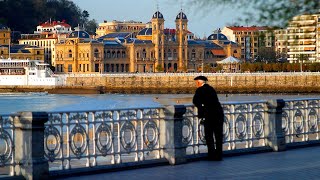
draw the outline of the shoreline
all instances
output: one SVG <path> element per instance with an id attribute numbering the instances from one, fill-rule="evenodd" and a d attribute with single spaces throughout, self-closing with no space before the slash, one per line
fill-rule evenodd
<path id="1" fill-rule="evenodd" d="M 193 87 L 173 87 L 175 88 L 165 87 L 160 88 L 158 87 L 150 87 L 146 88 L 136 87 L 129 88 L 125 87 L 111 87 L 113 88 L 100 86 L 92 87 L 79 87 L 75 86 L 67 87 L 23 87 L 18 86 L 10 87 L 5 87 L 1 86 L 0 89 L 0 93 L 4 93 L 21 92 L 21 93 L 28 92 L 46 92 L 50 94 L 113 94 L 117 93 L 126 94 L 193 94 L 197 88 Z M 215 87 L 217 93 L 222 94 L 257 94 L 280 93 L 295 94 L 300 93 L 306 94 L 313 93 L 315 94 L 320 93 L 320 88 L 316 87 L 255 87 L 232 87 Z"/>

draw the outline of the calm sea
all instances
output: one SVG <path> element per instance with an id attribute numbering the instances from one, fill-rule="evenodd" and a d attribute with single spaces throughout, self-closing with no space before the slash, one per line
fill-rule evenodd
<path id="1" fill-rule="evenodd" d="M 127 108 L 140 107 L 138 108 L 147 107 L 156 107 L 162 104 L 158 102 L 167 99 L 172 102 L 176 102 L 186 104 L 191 104 L 192 94 L 149 94 L 145 95 L 137 94 L 108 94 L 80 95 L 58 94 L 36 93 L 0 93 L 0 114 L 7 114 L 22 111 L 78 111 L 110 109 Z M 302 98 L 318 98 L 319 94 L 268 94 L 220 94 L 219 97 L 220 101 L 224 102 L 237 101 L 248 101 L 265 100 L 275 98 L 291 99 Z"/>

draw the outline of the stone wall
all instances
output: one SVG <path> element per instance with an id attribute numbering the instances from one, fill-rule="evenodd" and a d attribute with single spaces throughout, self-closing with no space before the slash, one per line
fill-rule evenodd
<path id="1" fill-rule="evenodd" d="M 143 75 L 138 75 L 120 76 L 85 77 L 67 77 L 67 87 L 99 87 L 103 92 L 134 93 L 193 93 L 195 89 L 195 84 L 193 79 L 196 75 L 187 75 L 185 74 L 169 76 Z M 208 83 L 214 87 L 220 92 L 244 93 L 263 92 L 320 92 L 320 83 L 318 83 L 320 79 L 320 74 L 312 74 L 295 73 L 288 75 L 274 74 L 276 75 L 268 74 L 264 75 L 262 74 L 256 75 L 258 74 L 237 74 L 224 76 L 220 74 L 215 74 L 205 75 L 210 79 Z"/>

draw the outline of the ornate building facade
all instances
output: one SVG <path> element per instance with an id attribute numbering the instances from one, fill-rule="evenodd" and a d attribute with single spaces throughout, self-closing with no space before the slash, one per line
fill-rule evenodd
<path id="1" fill-rule="evenodd" d="M 153 14 L 150 24 L 146 27 L 142 29 L 135 35 L 134 32 L 114 32 L 106 34 L 95 40 L 91 39 L 89 35 L 83 31 L 72 32 L 65 41 L 61 41 L 56 44 L 56 72 L 70 72 L 74 73 L 81 72 L 89 73 L 96 72 L 102 73 L 129 72 L 181 72 L 194 71 L 192 72 L 202 71 L 205 66 L 214 67 L 216 62 L 228 56 L 238 54 L 240 50 L 235 51 L 230 44 L 230 50 L 210 40 L 197 40 L 193 39 L 193 34 L 188 31 L 188 20 L 186 15 L 181 10 L 175 18 L 175 29 L 171 29 L 165 28 L 165 20 L 163 14 L 158 11 Z"/>

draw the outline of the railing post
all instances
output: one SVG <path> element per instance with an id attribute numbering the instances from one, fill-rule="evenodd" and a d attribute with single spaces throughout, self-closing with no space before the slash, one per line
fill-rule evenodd
<path id="1" fill-rule="evenodd" d="M 283 99 L 276 99 L 274 100 L 269 100 L 267 103 L 267 116 L 265 124 L 265 131 L 267 139 L 267 143 L 273 150 L 274 151 L 282 151 L 286 150 L 285 135 L 282 129 L 282 118 L 283 108 L 285 105 L 285 103 Z"/>
<path id="2" fill-rule="evenodd" d="M 44 125 L 48 120 L 48 114 L 44 112 L 19 112 L 17 117 L 14 120 L 14 124 L 16 129 L 15 136 L 15 161 L 18 165 L 14 168 L 18 175 L 22 175 L 26 179 L 32 180 L 39 179 L 45 179 L 49 178 L 49 166 L 47 161 L 44 156 Z"/>
<path id="3" fill-rule="evenodd" d="M 182 141 L 183 137 L 182 133 L 183 121 L 183 115 L 186 111 L 186 107 L 183 105 L 173 105 L 169 106 L 165 106 L 164 113 L 165 116 L 163 121 L 160 122 L 160 144 L 163 149 L 162 155 L 168 160 L 171 165 L 179 164 L 187 162 L 186 161 L 186 145 L 184 145 Z"/>

